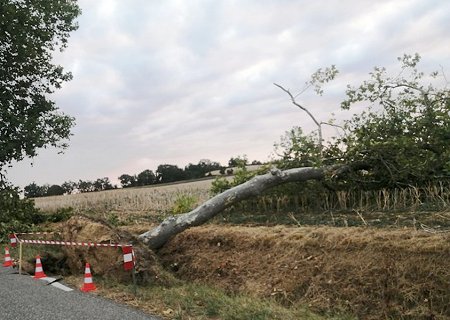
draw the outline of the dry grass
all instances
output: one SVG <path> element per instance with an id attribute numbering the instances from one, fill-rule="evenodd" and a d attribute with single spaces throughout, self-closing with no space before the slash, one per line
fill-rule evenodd
<path id="1" fill-rule="evenodd" d="M 61 208 L 72 207 L 76 213 L 97 212 L 110 212 L 142 214 L 158 214 L 165 213 L 173 207 L 176 200 L 182 196 L 191 196 L 197 199 L 198 204 L 207 200 L 210 196 L 209 190 L 211 186 L 212 180 L 204 180 L 200 181 L 168 185 L 110 190 L 101 192 L 83 193 L 70 195 L 35 198 L 35 206 L 47 212 L 53 212 Z"/>
<path id="2" fill-rule="evenodd" d="M 309 227 L 296 228 L 276 227 L 245 227 L 208 226 L 192 229 L 180 234 L 160 251 L 159 255 L 167 268 L 172 268 L 181 279 L 218 286 L 228 292 L 245 292 L 276 300 L 285 305 L 307 304 L 317 311 L 341 311 L 350 313 L 361 319 L 450 319 L 450 290 L 450 233 L 432 234 L 411 229 L 392 229 Z"/>

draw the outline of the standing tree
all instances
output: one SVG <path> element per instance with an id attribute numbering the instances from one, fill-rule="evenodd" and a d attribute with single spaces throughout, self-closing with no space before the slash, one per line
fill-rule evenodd
<path id="1" fill-rule="evenodd" d="M 122 175 L 118 177 L 123 188 L 132 187 L 136 186 L 137 184 L 137 177 L 134 175 L 132 176 L 128 174 L 122 174 Z"/>
<path id="2" fill-rule="evenodd" d="M 64 193 L 67 194 L 72 194 L 73 191 L 77 189 L 77 183 L 72 181 L 66 181 L 60 186 L 64 189 Z"/>
<path id="3" fill-rule="evenodd" d="M 150 185 L 155 183 L 156 181 L 156 177 L 152 170 L 146 169 L 137 175 L 137 184 L 140 186 Z"/>
<path id="4" fill-rule="evenodd" d="M 94 191 L 101 191 L 114 189 L 114 187 L 111 183 L 108 177 L 103 177 L 105 178 L 99 178 L 95 181 L 93 183 Z"/>
<path id="5" fill-rule="evenodd" d="M 160 183 L 166 183 L 184 180 L 186 179 L 186 175 L 184 171 L 182 169 L 175 165 L 165 164 L 163 164 L 158 166 L 157 171 L 156 169 L 157 181 Z"/>
<path id="6" fill-rule="evenodd" d="M 63 71 L 62 66 L 53 64 L 52 57 L 53 52 L 62 50 L 66 47 L 69 33 L 77 29 L 75 19 L 81 12 L 75 0 L 42 1 L 38 0 L 19 1 L 11 0 L 1 0 L 0 5 L 0 175 L 4 183 L 4 168 L 13 161 L 20 161 L 27 157 L 36 156 L 38 149 L 49 146 L 63 148 L 67 147 L 66 139 L 70 137 L 70 129 L 74 124 L 74 118 L 63 114 L 48 96 L 56 90 L 60 88 L 62 83 L 71 79 L 71 74 Z"/>
<path id="7" fill-rule="evenodd" d="M 48 189 L 46 195 L 47 196 L 52 196 L 63 195 L 65 191 L 61 186 L 57 185 L 51 185 Z"/>
<path id="8" fill-rule="evenodd" d="M 24 187 L 24 194 L 25 198 L 32 198 L 41 197 L 45 196 L 47 190 L 45 190 L 44 192 L 43 187 L 41 187 L 34 182 Z"/>

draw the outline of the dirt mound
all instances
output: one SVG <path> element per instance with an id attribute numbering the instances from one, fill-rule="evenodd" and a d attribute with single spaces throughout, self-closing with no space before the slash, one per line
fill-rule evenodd
<path id="1" fill-rule="evenodd" d="M 385 230 L 362 228 L 331 228 L 327 227 L 287 228 L 206 226 L 192 229 L 179 234 L 158 253 L 164 264 L 183 279 L 214 284 L 233 292 L 246 292 L 274 298 L 286 304 L 305 303 L 319 311 L 346 311 L 365 319 L 393 318 L 438 319 L 450 318 L 450 234 L 432 234 L 411 230 Z"/>
<path id="2" fill-rule="evenodd" d="M 163 269 L 160 265 L 158 259 L 151 250 L 137 242 L 133 236 L 125 231 L 117 229 L 100 220 L 96 220 L 83 216 L 74 216 L 67 221 L 59 225 L 59 240 L 75 242 L 91 242 L 109 244 L 133 244 L 133 248 L 137 259 L 136 272 L 137 279 L 139 284 L 158 283 L 165 283 L 171 280 L 169 275 Z M 112 277 L 120 281 L 130 281 L 131 273 L 123 269 L 123 254 L 121 248 L 104 247 L 63 246 L 63 264 L 62 268 L 69 274 L 77 274 L 84 272 L 85 263 L 90 262 L 92 274 L 107 277 Z"/>

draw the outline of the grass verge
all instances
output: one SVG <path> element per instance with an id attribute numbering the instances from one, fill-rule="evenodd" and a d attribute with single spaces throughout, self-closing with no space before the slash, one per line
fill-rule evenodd
<path id="1" fill-rule="evenodd" d="M 97 294 L 142 310 L 146 312 L 159 315 L 166 319 L 185 320 L 189 319 L 194 320 L 214 319 L 233 320 L 243 319 L 264 320 L 274 319 L 293 320 L 303 319 L 312 320 L 334 319 L 339 320 L 354 319 L 353 317 L 344 315 L 320 315 L 310 311 L 307 307 L 300 305 L 286 307 L 273 300 L 260 298 L 241 294 L 231 295 L 220 289 L 205 285 L 182 282 L 171 287 L 156 286 L 138 287 L 137 295 L 133 295 L 133 287 L 115 282 L 109 279 L 95 279 L 98 288 Z M 66 280 L 75 285 L 74 280 L 70 278 Z M 76 285 L 79 285 L 79 279 L 77 279 Z"/>

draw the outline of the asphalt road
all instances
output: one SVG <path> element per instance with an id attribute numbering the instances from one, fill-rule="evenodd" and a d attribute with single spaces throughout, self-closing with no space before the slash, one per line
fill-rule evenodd
<path id="1" fill-rule="evenodd" d="M 139 320 L 143 319 L 150 320 L 159 320 L 161 319 L 147 314 L 140 311 L 88 293 L 84 293 L 78 290 L 67 292 L 47 284 L 45 281 L 33 279 L 30 275 L 18 275 L 16 270 L 10 268 L 6 268 L 0 265 L 0 319 L 17 320 L 38 320 L 42 319 L 49 320 L 94 320 L 99 319 L 116 320 L 124 320 L 128 319 Z"/>

